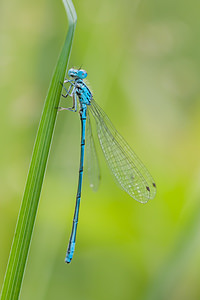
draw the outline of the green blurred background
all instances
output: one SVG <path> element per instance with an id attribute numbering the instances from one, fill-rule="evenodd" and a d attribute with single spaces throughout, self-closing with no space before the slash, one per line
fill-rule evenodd
<path id="1" fill-rule="evenodd" d="M 66 112 L 59 113 L 31 246 L 20 299 L 71 299 L 75 300 L 168 299 L 200 299 L 200 254 L 200 138 L 200 38 L 199 1 L 118 0 L 80 1 L 74 0 L 78 19 L 69 68 L 82 65 L 88 72 L 88 79 L 96 100 L 107 113 L 117 128 L 146 165 L 155 179 L 158 189 L 156 198 L 145 205 L 138 203 L 117 187 L 106 165 L 98 145 L 102 179 L 98 192 L 94 193 L 90 190 L 86 173 L 83 181 L 82 201 L 75 256 L 70 266 L 63 263 L 72 223 L 78 176 L 80 133 L 79 115 Z M 1 77 L 0 144 L 0 286 L 2 284 L 24 188 L 35 137 L 44 101 L 55 65 L 67 31 L 67 21 L 62 1 L 12 1 L 0 0 Z"/>

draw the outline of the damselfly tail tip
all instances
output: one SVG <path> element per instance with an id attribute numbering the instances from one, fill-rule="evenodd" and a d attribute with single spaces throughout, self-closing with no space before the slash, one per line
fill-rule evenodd
<path id="1" fill-rule="evenodd" d="M 67 258 L 66 256 L 65 261 L 68 265 L 70 263 L 72 259 L 68 257 Z"/>
<path id="2" fill-rule="evenodd" d="M 66 263 L 69 264 L 71 262 L 73 255 L 69 255 L 71 254 L 68 252 L 67 252 L 65 260 Z"/>

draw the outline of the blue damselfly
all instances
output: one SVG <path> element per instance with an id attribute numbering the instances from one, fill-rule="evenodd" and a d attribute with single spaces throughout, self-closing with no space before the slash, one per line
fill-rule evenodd
<path id="1" fill-rule="evenodd" d="M 90 163 L 90 176 L 93 188 L 97 189 L 99 180 L 98 169 L 98 164 L 91 127 L 90 116 L 92 115 L 96 122 L 97 132 L 100 144 L 109 167 L 111 171 L 122 188 L 134 199 L 142 203 L 146 203 L 150 199 L 154 199 L 156 192 L 156 185 L 152 177 L 146 168 L 127 143 L 116 130 L 105 113 L 94 100 L 91 91 L 83 80 L 87 77 L 87 73 L 85 70 L 72 68 L 68 72 L 69 79 L 64 79 L 64 84 L 69 84 L 68 90 L 63 84 L 66 94 L 62 97 L 72 97 L 73 101 L 73 106 L 70 108 L 65 108 L 59 107 L 59 111 L 66 110 L 77 112 L 77 98 L 79 98 L 81 127 L 81 149 L 78 188 L 72 230 L 68 247 L 65 262 L 70 263 L 72 259 L 75 247 L 76 236 L 81 195 L 83 172 L 85 145 L 85 141 L 87 136 L 87 146 L 89 153 L 89 159 L 92 161 L 93 167 Z M 86 132 L 86 120 L 87 122 L 87 135 Z M 92 173 L 92 168 L 97 171 Z"/>

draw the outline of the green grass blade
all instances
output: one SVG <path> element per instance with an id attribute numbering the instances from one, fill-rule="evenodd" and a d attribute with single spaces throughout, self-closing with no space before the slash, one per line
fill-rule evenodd
<path id="1" fill-rule="evenodd" d="M 69 22 L 69 26 L 66 39 L 57 64 L 45 102 L 36 138 L 26 184 L 15 232 L 9 259 L 0 298 L 1 300 L 6 299 L 18 299 L 21 288 L 24 273 L 34 225 L 42 186 L 54 130 L 57 114 L 57 108 L 59 104 L 62 86 L 59 82 L 63 82 L 70 54 L 77 18 L 73 4 L 71 0 L 63 0 L 64 5 L 66 10 Z"/>

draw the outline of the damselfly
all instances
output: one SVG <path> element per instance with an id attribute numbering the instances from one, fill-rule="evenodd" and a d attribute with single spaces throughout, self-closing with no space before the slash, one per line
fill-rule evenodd
<path id="1" fill-rule="evenodd" d="M 70 108 L 65 108 L 59 107 L 59 111 L 66 110 L 77 112 L 77 98 L 79 98 L 81 127 L 81 147 L 80 162 L 78 187 L 72 230 L 67 250 L 65 262 L 70 263 L 72 259 L 75 247 L 76 236 L 81 195 L 83 172 L 85 145 L 86 136 L 87 138 L 87 147 L 89 152 L 90 176 L 94 190 L 98 187 L 99 176 L 98 175 L 98 162 L 94 145 L 93 135 L 91 130 L 90 115 L 94 117 L 96 124 L 97 132 L 100 144 L 109 167 L 111 170 L 117 181 L 128 194 L 136 200 L 142 203 L 146 203 L 150 199 L 154 199 L 156 192 L 156 185 L 152 177 L 146 168 L 126 142 L 116 130 L 105 113 L 94 100 L 91 92 L 84 80 L 87 76 L 87 72 L 84 70 L 71 68 L 68 72 L 69 79 L 64 79 L 64 84 L 69 83 L 69 88 L 67 89 L 63 84 L 66 94 L 62 97 L 72 97 L 73 101 L 73 106 Z M 97 170 L 97 176 L 91 169 Z M 86 133 L 86 120 L 87 122 L 87 136 Z"/>

